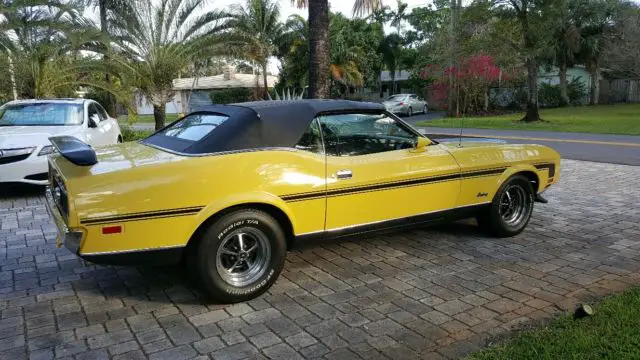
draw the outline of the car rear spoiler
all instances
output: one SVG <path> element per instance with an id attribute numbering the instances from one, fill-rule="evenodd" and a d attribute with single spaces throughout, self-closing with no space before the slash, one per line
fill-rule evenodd
<path id="1" fill-rule="evenodd" d="M 72 163 L 79 166 L 90 166 L 97 163 L 97 157 L 95 151 L 91 146 L 72 136 L 58 136 L 48 138 L 52 144 L 60 154 Z"/>

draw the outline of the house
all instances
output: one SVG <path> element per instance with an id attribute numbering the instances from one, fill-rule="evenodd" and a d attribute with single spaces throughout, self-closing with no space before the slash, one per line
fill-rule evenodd
<path id="1" fill-rule="evenodd" d="M 235 68 L 230 66 L 223 73 L 218 75 L 194 78 L 179 78 L 173 80 L 173 86 L 174 96 L 173 100 L 167 103 L 166 110 L 167 114 L 186 113 L 192 111 L 200 107 L 212 104 L 209 94 L 214 91 L 222 89 L 235 88 L 244 88 L 253 89 L 263 86 L 263 79 L 261 75 L 253 74 L 236 73 Z M 137 103 L 138 114 L 153 114 L 153 106 L 143 97 L 139 97 Z M 271 88 L 277 83 L 277 76 L 267 75 L 267 81 L 268 87 Z"/>
<path id="2" fill-rule="evenodd" d="M 393 85 L 394 81 L 392 80 L 391 71 L 384 70 L 380 72 L 381 95 L 382 98 L 385 98 L 391 94 L 391 93 L 396 94 L 411 91 L 406 84 L 410 77 L 411 73 L 405 70 L 399 70 L 395 71 L 395 90 L 391 92 Z"/>

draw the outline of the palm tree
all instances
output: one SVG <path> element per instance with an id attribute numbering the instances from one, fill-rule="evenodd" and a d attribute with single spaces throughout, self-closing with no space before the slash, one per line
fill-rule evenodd
<path id="1" fill-rule="evenodd" d="M 103 59 L 105 66 L 105 72 L 104 74 L 106 83 L 110 85 L 112 81 L 108 63 L 109 65 L 110 42 L 109 21 L 112 21 L 119 16 L 130 13 L 133 10 L 131 9 L 132 1 L 128 0 L 83 0 L 85 5 L 90 6 L 99 10 L 100 28 L 104 47 L 102 51 L 103 53 Z M 113 95 L 107 92 L 107 100 L 106 109 L 110 116 L 115 117 L 116 115 L 116 104 Z"/>
<path id="2" fill-rule="evenodd" d="M 299 8 L 308 7 L 309 41 L 309 96 L 312 98 L 326 98 L 330 97 L 330 85 L 327 74 L 329 73 L 331 60 L 330 53 L 329 22 L 329 7 L 328 0 L 292 0 L 292 4 L 296 4 Z M 369 13 L 381 7 L 381 0 L 355 0 L 353 11 L 354 15 L 360 16 L 365 13 Z"/>
<path id="3" fill-rule="evenodd" d="M 580 32 L 575 23 L 575 15 L 568 3 L 564 7 L 560 9 L 560 13 L 559 18 L 561 23 L 554 32 L 553 37 L 553 42 L 550 48 L 550 63 L 558 67 L 559 81 L 561 100 L 560 106 L 565 106 L 569 104 L 570 100 L 568 94 L 567 69 L 575 64 L 576 56 L 580 49 L 580 45 L 581 41 Z"/>
<path id="4" fill-rule="evenodd" d="M 268 97 L 267 67 L 269 57 L 275 55 L 279 39 L 283 35 L 284 25 L 279 21 L 280 13 L 280 9 L 278 3 L 271 0 L 246 0 L 245 5 L 232 5 L 230 14 L 231 18 L 228 24 L 232 31 L 227 38 L 229 43 L 227 48 L 239 54 L 249 60 L 258 64 L 262 70 L 264 91 L 264 99 Z"/>
<path id="5" fill-rule="evenodd" d="M 408 4 L 400 0 L 397 0 L 397 10 L 391 12 L 391 26 L 396 27 L 396 31 L 399 36 L 402 36 L 402 22 L 406 17 L 406 12 Z"/>
<path id="6" fill-rule="evenodd" d="M 131 13 L 116 18 L 112 32 L 113 48 L 112 58 L 123 71 L 130 71 L 140 92 L 152 105 L 154 110 L 155 128 L 160 130 L 165 124 L 166 103 L 173 99 L 172 84 L 173 80 L 182 70 L 187 69 L 196 57 L 206 57 L 221 53 L 221 39 L 217 34 L 226 28 L 227 15 L 216 11 L 199 12 L 198 10 L 205 5 L 205 0 L 162 0 L 158 6 L 154 0 L 136 0 Z"/>
<path id="7" fill-rule="evenodd" d="M 398 67 L 401 49 L 401 38 L 397 33 L 393 33 L 386 36 L 380 44 L 379 48 L 379 52 L 382 53 L 382 58 L 383 62 L 386 66 L 389 71 L 391 76 L 392 84 L 391 89 L 389 95 L 393 95 L 396 89 L 395 82 L 396 71 Z"/>
<path id="8" fill-rule="evenodd" d="M 77 54 L 82 50 L 89 50 L 99 42 L 99 35 L 94 29 L 93 24 L 81 17 L 79 8 L 69 4 L 52 1 L 44 4 L 38 1 L 28 2 L 14 2 L 12 8 L 3 8 L 2 19 L 0 26 L 0 47 L 6 50 L 11 58 L 10 67 L 14 97 L 18 96 L 18 87 L 21 95 L 31 98 L 62 96 L 73 96 L 75 88 L 80 85 L 89 85 L 90 81 L 82 78 L 82 74 L 88 74 L 96 71 L 96 65 L 87 59 L 77 59 Z M 16 73 L 20 75 L 17 80 Z"/>

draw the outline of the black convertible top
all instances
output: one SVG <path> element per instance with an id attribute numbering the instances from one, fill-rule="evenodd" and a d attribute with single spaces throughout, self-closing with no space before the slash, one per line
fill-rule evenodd
<path id="1" fill-rule="evenodd" d="M 249 102 L 226 105 L 213 105 L 203 107 L 190 114 L 205 113 L 226 115 L 230 118 L 218 126 L 206 136 L 195 142 L 187 142 L 161 134 L 162 129 L 142 142 L 177 152 L 191 154 L 201 154 L 228 151 L 246 150 L 269 147 L 293 147 L 300 139 L 314 118 L 320 114 L 340 112 L 380 112 L 385 109 L 381 104 L 339 100 L 308 99 L 291 101 L 265 101 Z M 171 127 L 173 123 L 167 126 Z"/>

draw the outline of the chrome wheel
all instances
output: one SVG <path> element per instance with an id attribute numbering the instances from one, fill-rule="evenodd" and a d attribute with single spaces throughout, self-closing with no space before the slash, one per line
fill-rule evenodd
<path id="1" fill-rule="evenodd" d="M 507 225 L 512 226 L 516 226 L 526 219 L 529 205 L 529 201 L 527 193 L 521 186 L 515 185 L 511 185 L 503 192 L 499 205 L 499 214 Z"/>
<path id="2" fill-rule="evenodd" d="M 243 287 L 252 284 L 263 276 L 267 269 L 271 258 L 271 250 L 269 240 L 266 234 L 260 230 L 252 227 L 246 227 L 237 229 L 225 236 L 217 250 L 217 258 L 216 265 L 218 273 L 225 282 L 235 287 Z"/>
<path id="3" fill-rule="evenodd" d="M 410 117 L 412 116 L 412 109 L 410 106 L 408 109 L 407 116 Z"/>

